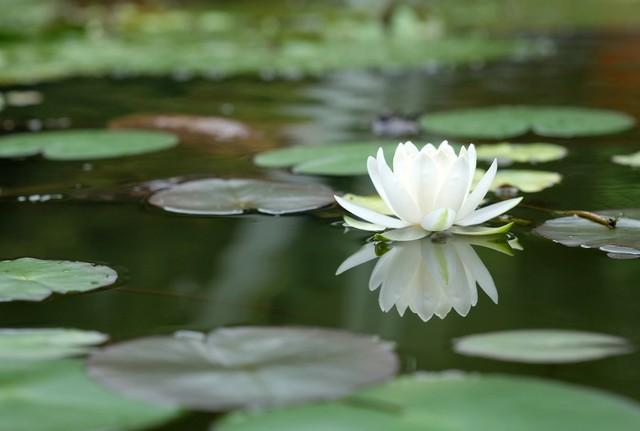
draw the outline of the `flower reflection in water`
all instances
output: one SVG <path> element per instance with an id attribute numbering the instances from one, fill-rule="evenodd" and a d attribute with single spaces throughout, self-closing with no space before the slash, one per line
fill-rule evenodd
<path id="1" fill-rule="evenodd" d="M 385 313 L 395 306 L 402 317 L 408 308 L 425 322 L 435 315 L 442 319 L 453 309 L 462 316 L 466 316 L 478 300 L 477 284 L 495 304 L 498 300 L 498 293 L 492 276 L 472 246 L 479 246 L 489 248 L 511 255 L 512 248 L 503 237 L 464 237 L 448 235 L 433 235 L 420 240 L 394 243 L 388 246 L 384 243 L 369 243 L 344 261 L 337 270 L 338 275 L 356 266 L 378 258 L 369 280 L 369 289 L 373 291 L 379 288 L 379 306 Z"/>

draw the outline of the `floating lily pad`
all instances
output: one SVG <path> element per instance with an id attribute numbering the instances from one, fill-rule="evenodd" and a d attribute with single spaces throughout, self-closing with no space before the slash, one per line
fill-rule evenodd
<path id="1" fill-rule="evenodd" d="M 46 158 L 52 160 L 87 160 L 129 156 L 142 154 L 171 148 L 177 144 L 177 139 L 174 135 L 163 132 L 139 131 L 113 131 L 94 129 L 71 130 L 16 134 L 0 137 L 0 157 L 23 157 L 41 154 Z"/>
<path id="2" fill-rule="evenodd" d="M 551 161 L 560 159 L 566 156 L 567 150 L 563 146 L 547 143 L 535 143 L 523 144 L 499 143 L 497 144 L 484 144 L 477 146 L 477 157 L 481 160 L 491 161 L 496 158 L 501 161 L 514 162 L 523 162 L 538 163 Z"/>
<path id="3" fill-rule="evenodd" d="M 603 334 L 575 331 L 547 329 L 549 330 L 515 330 L 471 335 L 460 338 L 454 341 L 454 350 L 458 353 L 470 356 L 475 356 L 506 361 L 530 363 L 566 363 L 588 361 L 628 353 L 634 350 L 624 338 Z"/>
<path id="4" fill-rule="evenodd" d="M 173 336 L 150 337 L 110 346 L 93 354 L 89 360 L 90 374 L 104 385 L 129 396 L 151 402 L 214 411 L 251 406 L 277 405 L 317 399 L 332 399 L 347 395 L 360 386 L 386 380 L 395 374 L 398 364 L 391 345 L 372 337 L 331 330 L 293 328 L 240 327 L 218 330 L 208 333 L 180 332 Z"/>
<path id="5" fill-rule="evenodd" d="M 494 192 L 503 187 L 507 187 L 511 186 L 516 188 L 522 192 L 529 193 L 533 193 L 538 192 L 557 184 L 561 182 L 562 176 L 555 172 L 531 170 L 503 169 L 498 171 L 492 184 L 491 188 Z M 477 170 L 474 180 L 479 181 L 485 171 Z"/>
<path id="6" fill-rule="evenodd" d="M 384 150 L 386 155 L 392 154 L 398 144 L 388 141 L 371 141 L 369 142 L 306 146 L 297 146 L 274 150 L 258 154 L 253 161 L 259 166 L 273 168 L 291 168 L 297 173 L 327 175 L 361 175 L 367 173 L 367 158 L 375 155 L 381 146 Z"/>
<path id="7" fill-rule="evenodd" d="M 635 402 L 597 390 L 542 379 L 492 375 L 467 374 L 451 372 L 436 374 L 421 374 L 399 378 L 389 383 L 355 395 L 342 401 L 297 407 L 283 408 L 265 412 L 239 412 L 229 415 L 214 425 L 216 431 L 310 430 L 371 431 L 414 431 L 437 430 L 475 431 L 481 430 L 502 431 L 530 431 L 551 430 L 574 431 L 601 431 L 605 429 L 620 431 L 632 431 L 640 429 L 640 406 Z"/>
<path id="8" fill-rule="evenodd" d="M 87 378 L 82 361 L 72 360 L 34 361 L 8 361 L 2 360 L 0 367 L 0 431 L 95 431 L 139 429 L 157 425 L 176 416 L 178 411 L 170 408 L 149 405 L 117 396 Z"/>
<path id="9" fill-rule="evenodd" d="M 0 360 L 56 359 L 84 354 L 88 352 L 90 348 L 106 341 L 109 337 L 99 332 L 70 329 L 0 329 Z"/>
<path id="10" fill-rule="evenodd" d="M 240 214 L 248 210 L 255 210 L 261 213 L 275 215 L 287 214 L 307 211 L 323 207 L 333 203 L 333 192 L 325 186 L 314 184 L 284 183 L 244 179 L 202 179 L 179 184 L 153 194 L 148 202 L 169 212 L 197 215 L 231 215 Z"/>
<path id="11" fill-rule="evenodd" d="M 600 135 L 624 131 L 632 127 L 635 123 L 634 118 L 624 113 L 609 110 L 558 106 L 534 106 L 517 105 L 513 106 L 498 106 L 468 109 L 445 112 L 425 114 L 421 119 L 422 127 L 429 132 L 443 135 L 448 137 L 452 136 L 466 138 L 499 139 L 509 138 L 525 134 L 530 131 L 542 136 L 555 137 L 571 137 Z"/>
<path id="12" fill-rule="evenodd" d="M 617 255 L 640 256 L 640 209 L 621 209 L 619 210 L 611 210 L 597 211 L 597 214 L 609 217 L 620 217 L 616 223 L 616 227 L 612 229 L 608 227 L 577 216 L 564 217 L 552 219 L 535 229 L 535 232 L 544 237 L 564 245 L 572 247 L 597 248 L 603 251 Z"/>
<path id="13" fill-rule="evenodd" d="M 0 261 L 0 302 L 19 300 L 32 301 L 39 301 L 55 293 L 83 292 L 96 289 L 113 284 L 117 279 L 117 273 L 110 267 L 82 262 L 46 260 L 31 258 L 20 258 L 20 259 Z"/>
<path id="14" fill-rule="evenodd" d="M 612 161 L 617 164 L 629 166 L 634 167 L 640 167 L 640 151 L 638 152 L 626 155 L 616 155 L 612 157 Z"/>

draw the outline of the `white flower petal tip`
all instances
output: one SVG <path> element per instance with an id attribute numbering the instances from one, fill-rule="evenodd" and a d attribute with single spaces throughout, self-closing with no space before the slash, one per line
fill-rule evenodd
<path id="1" fill-rule="evenodd" d="M 451 233 L 459 235 L 474 236 L 487 236 L 503 234 L 509 232 L 514 223 L 513 222 L 497 227 L 473 226 L 467 227 L 457 226 L 453 226 L 450 230 Z"/>
<path id="2" fill-rule="evenodd" d="M 522 201 L 523 197 L 519 197 L 517 198 L 509 199 L 480 208 L 472 212 L 465 217 L 456 221 L 456 225 L 461 226 L 465 226 L 478 225 L 501 215 L 515 207 Z"/>
<path id="3" fill-rule="evenodd" d="M 372 232 L 380 232 L 385 230 L 385 227 L 371 223 L 366 222 L 355 219 L 348 216 L 344 216 L 343 219 L 345 227 L 353 228 L 354 229 Z"/>
<path id="4" fill-rule="evenodd" d="M 356 204 L 338 196 L 334 196 L 335 199 L 340 206 L 346 210 L 367 222 L 372 224 L 395 229 L 406 227 L 410 224 L 400 219 L 378 213 L 368 208 Z"/>
<path id="5" fill-rule="evenodd" d="M 381 235 L 384 239 L 392 241 L 412 241 L 421 239 L 427 236 L 429 233 L 420 227 L 416 226 L 411 226 L 404 228 L 400 229 L 396 229 L 385 232 Z"/>
<path id="6" fill-rule="evenodd" d="M 456 213 L 452 209 L 446 208 L 439 208 L 427 214 L 422 220 L 421 225 L 425 230 L 432 232 L 437 232 L 446 230 L 450 228 L 453 224 L 455 220 Z"/>

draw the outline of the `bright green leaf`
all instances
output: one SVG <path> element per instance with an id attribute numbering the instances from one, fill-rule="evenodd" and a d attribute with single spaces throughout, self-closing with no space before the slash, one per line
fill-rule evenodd
<path id="1" fill-rule="evenodd" d="M 107 336 L 98 332 L 69 329 L 32 329 L 0 329 L 0 360 L 60 359 L 64 357 L 80 355 L 88 352 L 90 348 L 107 340 Z"/>

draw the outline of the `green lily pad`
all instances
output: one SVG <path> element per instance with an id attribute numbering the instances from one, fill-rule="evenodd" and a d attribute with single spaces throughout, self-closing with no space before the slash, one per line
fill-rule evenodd
<path id="1" fill-rule="evenodd" d="M 496 191 L 502 187 L 512 186 L 525 193 L 532 193 L 539 192 L 561 182 L 562 177 L 559 173 L 547 171 L 508 169 L 503 169 L 498 171 L 492 183 L 491 190 Z M 485 171 L 477 170 L 474 178 L 475 182 L 479 181 Z"/>
<path id="2" fill-rule="evenodd" d="M 435 374 L 420 374 L 399 378 L 387 384 L 357 394 L 342 401 L 258 412 L 236 412 L 227 416 L 212 426 L 217 431 L 307 430 L 374 431 L 414 431 L 437 430 L 475 431 L 481 430 L 502 431 L 535 431 L 546 430 L 579 431 L 601 431 L 605 429 L 628 431 L 640 429 L 640 406 L 635 402 L 600 391 L 573 385 L 541 379 L 510 376 L 470 374 L 450 372 Z"/>
<path id="3" fill-rule="evenodd" d="M 624 113 L 608 110 L 574 107 L 552 106 L 536 106 L 517 105 L 513 106 L 498 106 L 468 109 L 445 112 L 425 114 L 421 119 L 421 124 L 426 131 L 449 137 L 492 139 L 503 139 L 522 135 L 530 131 L 542 136 L 553 137 L 571 137 L 600 135 L 619 132 L 629 129 L 635 124 L 635 119 Z"/>
<path id="4" fill-rule="evenodd" d="M 174 135 L 163 132 L 141 131 L 123 131 L 91 129 L 70 130 L 16 134 L 0 137 L 0 157 L 25 157 L 41 154 L 46 158 L 52 160 L 87 160 L 131 156 L 167 149 L 177 145 L 177 139 Z"/>
<path id="5" fill-rule="evenodd" d="M 612 157 L 612 161 L 617 164 L 629 166 L 634 167 L 640 167 L 640 151 L 634 153 L 626 155 L 616 155 Z"/>
<path id="6" fill-rule="evenodd" d="M 8 361 L 2 360 L 0 367 L 0 431 L 97 431 L 138 429 L 157 425 L 175 417 L 178 412 L 174 409 L 149 405 L 117 396 L 99 386 L 86 376 L 83 363 L 76 360 L 32 361 Z"/>
<path id="7" fill-rule="evenodd" d="M 514 162 L 523 162 L 538 163 L 551 161 L 560 159 L 566 156 L 567 152 L 566 148 L 558 145 L 547 143 L 514 144 L 506 143 L 488 144 L 484 144 L 477 146 L 477 157 L 481 160 L 491 161 L 496 158 L 501 161 Z"/>
<path id="8" fill-rule="evenodd" d="M 598 210 L 597 214 L 609 217 L 620 217 L 614 229 L 577 216 L 562 217 L 548 220 L 542 225 L 535 229 L 536 233 L 555 242 L 571 247 L 596 248 L 614 255 L 640 256 L 640 209 Z"/>
<path id="9" fill-rule="evenodd" d="M 371 142 L 304 146 L 297 146 L 269 151 L 258 154 L 253 161 L 259 166 L 273 168 L 292 168 L 295 173 L 326 175 L 361 175 L 367 173 L 366 161 L 369 156 L 375 156 L 381 146 L 384 150 L 386 155 L 392 154 L 398 144 L 387 141 L 369 141 Z"/>
<path id="10" fill-rule="evenodd" d="M 69 329 L 0 329 L 0 361 L 9 360 L 56 359 L 85 354 L 94 346 L 103 343 L 108 339 L 107 335 L 98 332 Z"/>
<path id="11" fill-rule="evenodd" d="M 32 301 L 39 301 L 55 293 L 84 292 L 107 286 L 116 282 L 117 274 L 114 270 L 106 266 L 92 264 L 83 262 L 44 260 L 33 258 L 18 258 L 20 259 L 0 261 L 0 302 L 19 300 Z"/>
<path id="12" fill-rule="evenodd" d="M 241 407 L 287 404 L 317 399 L 332 399 L 344 396 L 361 386 L 386 380 L 396 373 L 398 362 L 390 344 L 373 337 L 356 335 L 343 331 L 297 328 L 237 327 L 216 330 L 210 333 L 180 332 L 172 336 L 150 337 L 110 346 L 93 354 L 88 361 L 90 374 L 109 388 L 135 398 L 159 404 L 180 406 L 211 411 L 218 411 Z"/>
<path id="13" fill-rule="evenodd" d="M 247 210 L 255 210 L 263 214 L 277 215 L 303 212 L 323 207 L 332 204 L 334 200 L 332 191 L 325 186 L 314 184 L 286 183 L 244 179 L 203 179 L 182 183 L 155 193 L 149 199 L 149 203 L 170 212 L 195 215 L 232 215 L 241 214 Z"/>
<path id="14" fill-rule="evenodd" d="M 602 334 L 566 330 L 547 329 L 543 330 L 515 330 L 471 335 L 460 338 L 454 341 L 454 350 L 458 353 L 470 356 L 475 356 L 506 361 L 530 363 L 567 363 L 587 361 L 628 353 L 634 350 L 625 338 Z"/>

